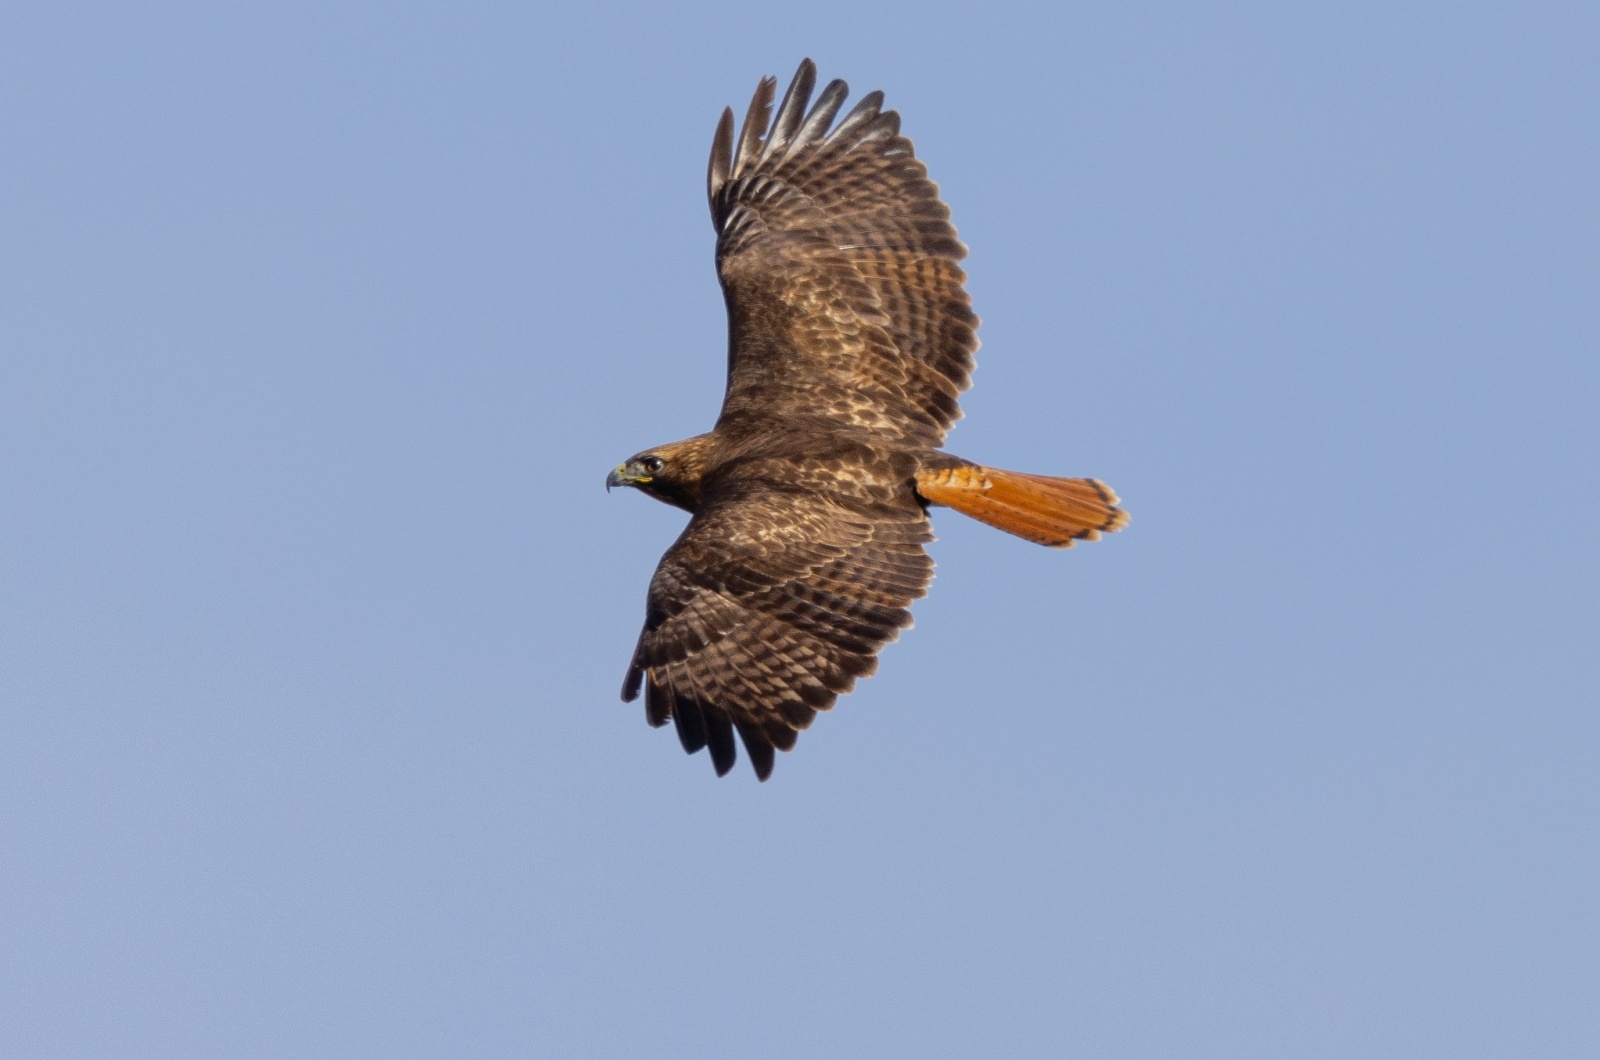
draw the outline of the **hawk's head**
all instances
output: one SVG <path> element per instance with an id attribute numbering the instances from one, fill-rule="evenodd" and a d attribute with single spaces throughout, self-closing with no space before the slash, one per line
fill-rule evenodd
<path id="1" fill-rule="evenodd" d="M 693 512 L 698 506 L 706 463 L 706 450 L 710 443 L 710 437 L 703 435 L 646 450 L 631 457 L 608 474 L 606 481 L 607 490 L 614 486 L 631 486 L 661 501 Z"/>

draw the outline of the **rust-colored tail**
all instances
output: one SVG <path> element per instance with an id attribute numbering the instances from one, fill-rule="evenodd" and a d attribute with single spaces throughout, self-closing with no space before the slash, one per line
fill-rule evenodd
<path id="1" fill-rule="evenodd" d="M 945 505 L 999 529 L 1037 543 L 1058 548 L 1070 547 L 1075 540 L 1097 540 L 1102 532 L 1114 532 L 1129 524 L 1129 515 L 1115 506 L 1119 500 L 1111 489 L 1096 479 L 1051 477 L 1006 471 L 972 465 L 925 469 L 917 474 L 917 490 L 927 502 Z"/>

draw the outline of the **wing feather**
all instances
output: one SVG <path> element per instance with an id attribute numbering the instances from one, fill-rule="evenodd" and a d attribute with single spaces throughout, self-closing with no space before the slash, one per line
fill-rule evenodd
<path id="1" fill-rule="evenodd" d="M 814 144 L 824 137 L 843 102 L 848 97 L 848 84 L 842 80 L 835 79 L 824 88 L 789 149 L 790 154 Z"/>
<path id="2" fill-rule="evenodd" d="M 815 82 L 816 69 L 811 60 L 805 59 L 801 64 L 789 86 L 780 105 L 770 134 L 766 139 L 762 155 L 763 162 L 775 156 L 781 156 L 800 130 Z"/>
<path id="3" fill-rule="evenodd" d="M 676 700 L 668 693 L 661 689 L 675 723 L 675 727 L 681 743 L 686 753 L 693 754 L 706 746 L 708 742 L 708 731 L 703 711 L 698 701 L 689 697 Z M 649 687 L 661 688 L 652 681 Z"/>
<path id="4" fill-rule="evenodd" d="M 715 133 L 708 165 L 707 187 L 709 200 L 714 204 L 718 192 L 729 178 L 732 166 L 732 141 L 734 125 L 733 113 L 731 108 L 724 108 Z"/>
<path id="5" fill-rule="evenodd" d="M 884 100 L 884 93 L 880 90 L 874 90 L 861 98 L 841 122 L 829 138 L 830 143 L 849 146 L 860 129 L 877 117 Z"/>
<path id="6" fill-rule="evenodd" d="M 776 82 L 774 77 L 766 77 L 761 80 L 748 108 L 741 131 L 732 171 L 733 176 L 742 176 L 759 157 L 762 139 L 766 134 Z"/>
<path id="7" fill-rule="evenodd" d="M 701 704 L 705 717 L 708 748 L 717 776 L 725 776 L 733 767 L 737 760 L 737 754 L 731 718 L 725 711 L 709 704 Z"/>

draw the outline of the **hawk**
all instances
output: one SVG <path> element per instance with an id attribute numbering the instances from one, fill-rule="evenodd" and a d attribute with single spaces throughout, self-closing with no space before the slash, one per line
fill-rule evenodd
<path id="1" fill-rule="evenodd" d="M 606 486 L 629 486 L 693 514 L 686 528 L 662 558 L 649 586 L 645 621 L 622 688 L 625 702 L 644 694 L 646 721 L 659 728 L 671 720 L 687 753 L 706 748 L 719 777 L 734 767 L 736 731 L 760 780 L 769 778 L 777 750 L 789 751 L 816 716 L 876 669 L 878 651 L 911 624 L 910 603 L 924 595 L 931 579 L 929 506 L 946 506 L 1040 545 L 1064 548 L 1128 524 L 1113 492 L 1096 479 L 1047 477 L 988 468 L 940 450 L 973 368 L 977 324 L 958 263 L 966 254 L 934 185 L 880 92 L 871 92 L 835 123 L 849 88 L 835 79 L 810 103 L 817 71 L 810 59 L 802 62 L 773 119 L 774 78 L 760 81 L 736 141 L 733 112 L 726 108 L 714 133 L 707 188 L 717 236 L 715 258 L 730 323 L 725 401 L 711 432 L 641 451 L 610 472 Z"/>

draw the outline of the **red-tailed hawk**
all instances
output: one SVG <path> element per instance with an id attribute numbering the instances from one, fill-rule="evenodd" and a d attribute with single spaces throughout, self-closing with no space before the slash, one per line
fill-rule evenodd
<path id="1" fill-rule="evenodd" d="M 718 268 L 729 317 L 728 383 L 720 416 L 711 432 L 640 452 L 610 473 L 606 486 L 628 485 L 694 514 L 686 529 L 664 556 L 650 584 L 645 623 L 624 682 L 623 700 L 645 695 L 646 718 L 655 727 L 672 720 L 686 752 L 708 747 L 718 776 L 736 762 L 735 729 L 762 781 L 815 717 L 875 669 L 877 652 L 912 623 L 908 604 L 924 595 L 931 579 L 929 505 L 944 505 L 1034 542 L 1060 548 L 1127 525 L 1112 490 L 1094 479 L 1048 477 L 997 470 L 939 451 L 973 367 L 977 325 L 958 262 L 966 254 L 937 191 L 879 92 L 870 93 L 835 124 L 849 89 L 835 79 L 809 107 L 816 67 L 803 61 L 769 128 L 775 80 L 761 81 L 735 144 L 733 111 L 725 110 L 715 132 L 707 177 Z"/>

